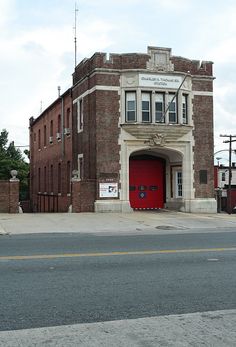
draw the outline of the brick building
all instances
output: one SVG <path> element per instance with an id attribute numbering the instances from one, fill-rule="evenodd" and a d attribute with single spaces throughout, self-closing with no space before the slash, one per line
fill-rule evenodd
<path id="1" fill-rule="evenodd" d="M 31 167 L 33 166 L 31 181 L 34 186 L 34 200 L 39 199 L 36 195 L 53 191 L 42 179 L 40 187 L 38 177 L 48 177 L 49 165 L 57 166 L 62 159 L 64 172 L 70 172 L 66 168 L 69 161 L 71 169 L 77 169 L 77 177 L 72 180 L 72 208 L 73 212 L 90 211 L 129 211 L 133 209 L 147 209 L 166 208 L 192 212 L 216 212 L 216 202 L 214 196 L 213 133 L 213 87 L 212 62 L 201 62 L 171 55 L 170 48 L 148 47 L 148 53 L 113 54 L 95 53 L 91 58 L 82 60 L 76 67 L 73 75 L 72 96 L 73 109 L 72 114 L 72 131 L 70 137 L 64 136 L 64 140 L 38 148 L 37 139 L 39 131 L 44 132 L 44 121 L 48 130 L 51 119 L 59 114 L 61 100 L 57 99 L 51 108 L 59 107 L 50 118 L 50 107 L 37 119 L 31 121 L 31 145 L 34 149 L 31 155 Z M 58 181 L 58 169 L 55 173 L 55 182 Z M 69 203 L 65 200 L 65 211 Z M 56 163 L 50 163 L 54 156 Z M 69 174 L 66 181 L 69 188 Z M 47 157 L 46 169 L 44 164 Z"/>
<path id="2" fill-rule="evenodd" d="M 167 48 L 148 47 L 148 54 L 112 54 L 96 53 L 89 59 L 84 59 L 76 68 L 73 75 L 73 112 L 74 126 L 76 130 L 74 160 L 78 162 L 78 167 L 80 184 L 84 183 L 84 191 L 81 190 L 81 198 L 75 210 L 80 211 L 84 210 L 83 203 L 89 204 L 85 191 L 89 191 L 90 205 L 97 211 L 127 211 L 131 208 L 146 209 L 167 207 L 189 212 L 216 212 L 216 204 L 214 193 L 213 136 L 213 85 L 212 62 L 201 62 L 171 55 L 171 50 Z"/>
<path id="3" fill-rule="evenodd" d="M 71 89 L 68 89 L 65 93 L 60 96 L 37 118 L 30 118 L 30 193 L 31 207 L 34 212 L 67 212 L 71 202 L 71 182 L 72 160 L 72 104 Z"/>

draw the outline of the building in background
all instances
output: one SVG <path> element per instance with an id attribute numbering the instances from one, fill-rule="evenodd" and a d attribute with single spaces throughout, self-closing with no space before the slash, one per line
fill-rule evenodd
<path id="1" fill-rule="evenodd" d="M 58 211 L 67 211 L 71 202 L 73 212 L 100 211 L 132 211 L 132 209 L 154 209 L 165 208 L 191 212 L 216 212 L 216 202 L 214 194 L 213 131 L 213 85 L 212 62 L 201 62 L 171 55 L 170 48 L 148 47 L 147 53 L 114 54 L 96 53 L 91 57 L 80 62 L 75 68 L 72 88 L 56 101 L 36 119 L 30 119 L 31 152 L 31 188 L 34 210 L 43 211 L 52 211 L 52 200 L 58 204 Z M 72 122 L 67 124 L 67 112 L 71 114 L 70 104 L 72 103 Z M 76 175 L 69 187 L 72 168 Z M 53 132 L 49 129 L 53 121 Z M 66 133 L 64 129 L 70 129 L 70 134 Z M 59 139 L 56 134 L 62 134 Z"/>
<path id="2" fill-rule="evenodd" d="M 30 131 L 30 198 L 32 211 L 37 212 L 67 212 L 71 202 L 71 183 L 72 161 L 72 104 L 71 89 L 68 89 L 65 93 L 61 95 L 37 118 L 30 118 L 30 123 L 29 127 Z"/>
<path id="3" fill-rule="evenodd" d="M 236 213 L 236 163 L 232 161 L 231 170 L 231 180 L 229 183 L 229 166 L 221 165 L 215 165 L 214 169 L 215 175 L 215 188 L 217 200 L 217 208 L 218 212 L 225 211 L 229 213 Z"/>

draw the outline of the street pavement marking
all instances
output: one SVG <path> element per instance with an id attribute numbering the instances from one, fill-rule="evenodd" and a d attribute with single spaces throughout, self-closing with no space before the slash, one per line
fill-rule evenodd
<path id="1" fill-rule="evenodd" d="M 95 253 L 75 253 L 53 254 L 49 254 L 27 255 L 20 255 L 4 256 L 0 256 L 0 260 L 23 260 L 46 259 L 66 258 L 81 257 L 101 257 L 121 255 L 143 255 L 166 254 L 190 253 L 216 252 L 236 251 L 236 247 L 231 247 L 227 248 L 211 248 L 189 249 L 184 249 L 162 250 L 155 250 L 133 251 L 117 251 L 113 252 Z"/>

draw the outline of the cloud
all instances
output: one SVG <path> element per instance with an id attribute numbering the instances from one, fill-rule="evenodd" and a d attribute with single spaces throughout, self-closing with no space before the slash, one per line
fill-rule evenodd
<path id="1" fill-rule="evenodd" d="M 15 0 L 0 0 L 0 29 L 3 29 L 13 16 L 14 10 L 13 12 Z"/>

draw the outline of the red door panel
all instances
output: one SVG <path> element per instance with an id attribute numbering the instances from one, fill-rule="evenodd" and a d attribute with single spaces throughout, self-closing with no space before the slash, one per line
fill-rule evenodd
<path id="1" fill-rule="evenodd" d="M 154 160 L 149 159 L 147 160 L 139 159 L 141 160 L 134 160 L 130 159 L 129 176 L 129 186 L 130 190 L 129 193 L 130 203 L 132 208 L 145 209 L 164 208 L 164 165 L 163 161 L 158 159 Z"/>

